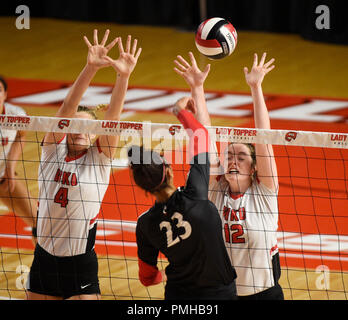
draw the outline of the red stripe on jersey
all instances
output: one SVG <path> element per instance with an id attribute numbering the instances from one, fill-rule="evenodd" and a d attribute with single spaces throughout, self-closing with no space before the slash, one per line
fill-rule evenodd
<path id="1" fill-rule="evenodd" d="M 270 253 L 272 256 L 272 253 L 278 249 L 277 243 L 276 245 L 271 248 Z"/>
<path id="2" fill-rule="evenodd" d="M 99 153 L 102 153 L 102 149 L 101 149 L 99 141 L 99 136 L 96 141 L 96 143 Z"/>
<path id="3" fill-rule="evenodd" d="M 229 189 L 229 196 L 234 200 L 238 199 L 242 197 L 243 197 L 244 194 L 243 193 L 235 194 L 233 194 Z"/>
<path id="4" fill-rule="evenodd" d="M 146 263 L 139 258 L 138 260 L 139 270 L 139 279 L 141 283 L 145 286 L 148 286 L 157 284 L 161 282 L 162 280 L 162 275 L 161 273 L 156 266 L 152 266 Z"/>
<path id="5" fill-rule="evenodd" d="M 64 139 L 66 135 L 64 134 L 62 138 L 57 142 L 56 143 L 56 144 L 60 144 Z"/>
<path id="6" fill-rule="evenodd" d="M 197 35 L 195 38 L 196 43 L 201 46 L 211 48 L 219 48 L 221 47 L 218 41 L 215 39 L 206 40 L 202 39 Z"/>
<path id="7" fill-rule="evenodd" d="M 97 219 L 99 215 L 99 212 L 94 218 L 90 220 L 90 225 L 92 225 Z"/>

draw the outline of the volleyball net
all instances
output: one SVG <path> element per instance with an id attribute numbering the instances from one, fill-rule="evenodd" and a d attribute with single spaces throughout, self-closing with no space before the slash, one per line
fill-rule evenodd
<path id="1" fill-rule="evenodd" d="M 221 160 L 228 143 L 272 144 L 278 169 L 279 187 L 278 202 L 279 216 L 277 236 L 282 274 L 280 280 L 286 299 L 347 299 L 348 291 L 348 134 L 339 133 L 220 127 L 209 127 L 210 138 L 215 143 Z M 99 262 L 99 279 L 103 299 L 163 299 L 164 283 L 149 288 L 142 286 L 138 278 L 137 250 L 135 232 L 137 218 L 154 204 L 154 198 L 135 186 L 128 168 L 127 150 L 132 145 L 142 145 L 160 152 L 172 166 L 174 171 L 174 182 L 176 186 L 184 185 L 189 166 L 186 148 L 188 141 L 187 135 L 181 124 L 74 119 L 65 119 L 45 117 L 0 115 L 0 123 L 3 149 L 7 143 L 5 137 L 6 130 L 18 130 L 27 132 L 22 154 L 17 163 L 15 180 L 25 186 L 28 198 L 38 201 L 38 171 L 41 155 L 41 142 L 46 132 L 73 133 L 92 133 L 98 135 L 119 135 L 120 139 L 115 158 L 112 162 L 110 181 L 99 211 L 95 248 Z M 2 201 L 0 215 L 0 299 L 25 299 L 25 283 L 33 258 L 33 246 L 31 230 L 20 215 Z M 167 264 L 165 257 L 159 256 L 159 269 L 165 268 Z M 13 205 L 20 200 L 10 194 Z M 9 161 L 2 156 L 1 162 Z"/>

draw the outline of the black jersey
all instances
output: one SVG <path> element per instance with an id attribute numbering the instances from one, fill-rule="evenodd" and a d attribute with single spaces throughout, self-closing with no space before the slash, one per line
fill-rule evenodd
<path id="1" fill-rule="evenodd" d="M 231 265 L 222 236 L 222 224 L 216 206 L 208 200 L 209 170 L 210 165 L 208 153 L 201 153 L 193 157 L 185 187 L 177 189 L 166 203 L 156 203 L 153 207 L 138 218 L 136 233 L 139 259 L 152 266 L 156 266 L 159 252 L 161 252 L 167 257 L 169 264 L 166 269 L 167 280 L 166 291 L 177 292 L 182 298 L 184 294 L 191 298 L 199 298 L 209 291 L 214 298 L 214 290 L 219 293 L 233 283 L 236 276 L 235 270 Z M 230 294 L 227 289 L 226 295 Z"/>

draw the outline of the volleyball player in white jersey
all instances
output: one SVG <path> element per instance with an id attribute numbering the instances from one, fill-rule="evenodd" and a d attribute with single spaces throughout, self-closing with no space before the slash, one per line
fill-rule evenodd
<path id="1" fill-rule="evenodd" d="M 235 143 L 228 146 L 223 166 L 225 170 L 223 174 L 210 177 L 210 187 L 209 198 L 218 207 L 223 224 L 223 234 L 225 242 L 231 261 L 237 272 L 237 293 L 240 299 L 284 299 L 282 290 L 278 282 L 280 275 L 280 267 L 277 243 L 278 213 L 278 186 L 277 169 L 272 146 L 264 144 L 245 144 Z M 259 63 L 257 54 L 254 55 L 254 62 L 250 72 L 244 67 L 245 79 L 251 90 L 253 100 L 255 128 L 270 129 L 270 121 L 261 86 L 264 76 L 274 68 L 274 58 L 265 63 L 266 54 L 264 53 Z M 191 64 L 179 55 L 175 62 L 176 66 L 175 71 L 184 78 L 191 88 L 192 97 L 197 101 L 197 107 L 203 106 L 195 112 L 198 121 L 205 125 L 211 125 L 210 119 L 206 105 L 203 84 L 210 70 L 210 65 L 206 65 L 204 72 L 199 69 L 192 53 L 189 53 Z"/>
<path id="2" fill-rule="evenodd" d="M 37 207 L 37 201 L 33 198 L 31 196 L 27 186 L 26 186 L 16 178 L 16 165 L 24 149 L 25 137 L 25 132 L 13 130 L 1 129 L 0 132 L 0 141 L 1 147 L 0 154 L 0 198 L 2 202 L 28 225 L 33 228 L 35 227 L 35 222 Z M 8 85 L 5 79 L 0 76 L 0 114 L 9 115 L 26 116 L 26 112 L 21 108 L 6 102 Z"/>
<path id="3" fill-rule="evenodd" d="M 103 198 L 109 183 L 111 164 L 118 142 L 118 136 L 101 135 L 92 143 L 95 137 L 91 134 L 72 134 L 46 133 L 42 143 L 42 155 L 39 171 L 39 205 L 37 229 L 38 242 L 29 276 L 28 299 L 100 299 L 100 293 L 98 275 L 98 263 L 94 248 L 97 224 L 97 218 Z M 117 38 L 106 46 L 109 31 L 108 29 L 99 45 L 97 30 L 94 30 L 94 42 L 93 46 L 84 36 L 88 49 L 87 63 L 70 90 L 62 105 L 56 113 L 56 117 L 65 118 L 93 119 L 95 118 L 88 108 L 78 106 L 83 95 L 97 71 L 103 67 L 113 66 L 117 73 L 117 80 L 112 92 L 110 103 L 103 119 L 115 121 L 119 120 L 123 105 L 129 78 L 137 62 L 141 49 L 137 50 L 137 39 L 131 47 L 131 36 L 127 38 L 126 47 L 124 51 L 121 38 Z M 118 59 L 114 60 L 107 56 L 108 52 L 117 42 L 120 54 Z"/>

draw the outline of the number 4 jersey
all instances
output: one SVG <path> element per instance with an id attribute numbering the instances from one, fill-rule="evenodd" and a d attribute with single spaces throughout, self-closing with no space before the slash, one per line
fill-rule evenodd
<path id="1" fill-rule="evenodd" d="M 72 256 L 85 253 L 94 247 L 96 231 L 96 220 L 101 204 L 109 183 L 111 164 L 111 160 L 105 156 L 99 147 L 98 140 L 83 153 L 73 159 L 67 156 L 68 150 L 65 136 L 59 143 L 42 146 L 42 152 L 39 170 L 39 206 L 37 228 L 39 245 L 52 255 L 59 256 Z"/>

